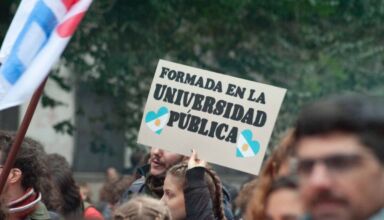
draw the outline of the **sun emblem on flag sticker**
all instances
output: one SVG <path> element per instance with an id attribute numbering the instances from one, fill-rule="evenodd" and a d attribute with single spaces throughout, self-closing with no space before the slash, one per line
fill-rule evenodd
<path id="1" fill-rule="evenodd" d="M 157 134 L 161 134 L 162 131 L 166 124 L 167 124 L 169 116 L 169 109 L 163 106 L 158 109 L 157 113 L 154 111 L 150 111 L 146 114 L 145 118 L 145 122 L 146 124 L 150 129 L 151 130 Z"/>
<path id="2" fill-rule="evenodd" d="M 252 134 L 251 130 L 247 129 L 245 130 L 243 130 L 240 134 L 237 143 L 236 156 L 241 158 L 250 157 L 256 156 L 260 149 L 260 145 L 259 141 L 255 140 L 252 140 L 252 138 L 253 134 Z"/>

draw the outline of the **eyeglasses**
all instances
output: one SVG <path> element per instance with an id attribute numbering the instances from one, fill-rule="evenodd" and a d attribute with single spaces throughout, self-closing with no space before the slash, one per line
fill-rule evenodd
<path id="1" fill-rule="evenodd" d="M 362 159 L 360 155 L 355 154 L 347 155 L 334 155 L 322 158 L 314 159 L 298 159 L 296 166 L 296 171 L 299 178 L 307 178 L 311 175 L 316 164 L 322 164 L 326 167 L 328 172 L 331 174 L 339 175 L 351 170 L 361 163 Z"/>

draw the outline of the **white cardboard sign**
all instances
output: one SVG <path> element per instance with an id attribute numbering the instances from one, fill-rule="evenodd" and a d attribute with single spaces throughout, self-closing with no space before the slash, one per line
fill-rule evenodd
<path id="1" fill-rule="evenodd" d="M 200 158 L 213 163 L 257 175 L 260 169 L 279 110 L 285 95 L 286 89 L 259 83 L 213 72 L 167 61 L 160 60 L 157 67 L 146 104 L 138 138 L 138 143 L 153 147 L 158 147 L 173 152 L 185 155 L 190 155 L 191 149 L 196 149 Z"/>

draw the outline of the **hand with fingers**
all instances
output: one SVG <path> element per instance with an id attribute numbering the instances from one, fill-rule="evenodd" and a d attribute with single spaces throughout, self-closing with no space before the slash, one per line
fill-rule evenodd
<path id="1" fill-rule="evenodd" d="M 193 149 L 192 152 L 192 154 L 189 159 L 188 164 L 188 169 L 191 169 L 195 167 L 206 167 L 207 162 L 203 160 L 199 159 L 198 158 L 196 150 Z"/>

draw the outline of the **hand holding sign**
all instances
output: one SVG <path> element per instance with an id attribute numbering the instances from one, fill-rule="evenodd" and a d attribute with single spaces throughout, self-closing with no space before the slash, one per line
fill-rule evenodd
<path id="1" fill-rule="evenodd" d="M 196 150 L 193 149 L 192 152 L 192 154 L 190 158 L 189 157 L 188 165 L 188 169 L 191 169 L 197 167 L 206 167 L 206 161 L 198 159 Z"/>

